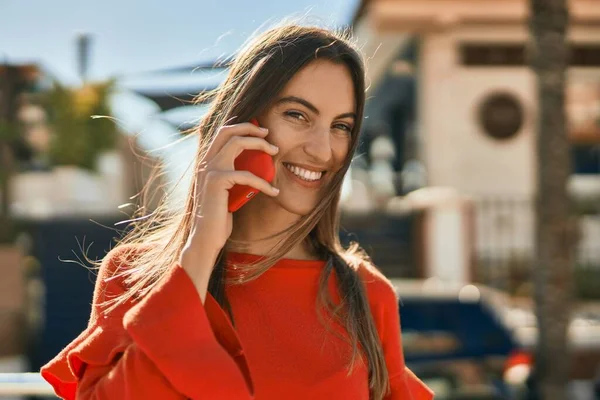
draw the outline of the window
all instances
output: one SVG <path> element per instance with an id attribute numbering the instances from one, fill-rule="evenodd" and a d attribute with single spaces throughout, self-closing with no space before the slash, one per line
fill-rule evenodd
<path id="1" fill-rule="evenodd" d="M 528 65 L 526 45 L 517 43 L 510 44 L 492 43 L 463 43 L 459 45 L 459 49 L 461 64 L 466 66 L 477 67 L 516 66 L 522 67 Z M 600 45 L 594 44 L 571 44 L 569 65 L 573 67 L 600 67 Z"/>
<path id="2" fill-rule="evenodd" d="M 501 92 L 494 92 L 487 95 L 478 107 L 478 122 L 483 131 L 491 137 L 500 140 L 513 138 L 519 132 L 523 124 L 524 118 L 524 113 L 523 108 L 518 98 L 511 93 Z"/>

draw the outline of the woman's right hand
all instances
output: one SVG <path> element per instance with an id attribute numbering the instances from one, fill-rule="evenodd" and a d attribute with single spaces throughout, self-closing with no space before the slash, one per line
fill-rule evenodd
<path id="1" fill-rule="evenodd" d="M 235 171 L 234 166 L 234 160 L 245 150 L 261 150 L 273 156 L 278 153 L 278 148 L 265 140 L 268 130 L 248 122 L 224 126 L 220 128 L 201 163 L 201 167 L 195 181 L 198 207 L 191 232 L 181 256 L 182 266 L 193 279 L 209 279 L 215 260 L 200 263 L 197 257 L 206 258 L 215 258 L 224 246 L 232 231 L 232 215 L 228 210 L 229 190 L 236 184 L 251 186 L 270 196 L 275 196 L 280 192 L 266 181 L 247 171 Z M 195 262 L 185 262 L 186 257 L 190 259 L 195 259 Z"/>

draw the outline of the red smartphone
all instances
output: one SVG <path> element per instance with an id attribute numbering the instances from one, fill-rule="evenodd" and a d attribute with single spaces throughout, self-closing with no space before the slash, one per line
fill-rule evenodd
<path id="1" fill-rule="evenodd" d="M 274 179 L 275 171 L 273 160 L 270 155 L 260 150 L 244 150 L 234 161 L 234 166 L 235 170 L 246 170 L 271 183 Z M 230 213 L 238 210 L 258 193 L 260 190 L 244 185 L 234 185 L 229 191 L 228 209 Z M 249 121 L 259 127 L 258 121 L 254 118 Z"/>

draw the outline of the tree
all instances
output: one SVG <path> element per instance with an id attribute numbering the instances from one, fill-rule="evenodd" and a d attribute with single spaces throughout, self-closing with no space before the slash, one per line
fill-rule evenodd
<path id="1" fill-rule="evenodd" d="M 575 230 L 566 188 L 567 180 L 571 172 L 570 157 L 570 146 L 566 130 L 565 99 L 565 82 L 568 63 L 568 47 L 566 41 L 566 34 L 568 23 L 568 11 L 567 0 L 530 0 L 530 35 L 531 65 L 536 75 L 538 104 L 537 127 L 537 187 L 536 210 L 536 236 L 537 264 L 535 268 L 535 299 L 539 333 L 535 368 L 538 379 L 541 398 L 549 400 L 567 398 L 566 388 L 570 367 L 567 337 L 572 297 L 572 271 Z"/>
<path id="2" fill-rule="evenodd" d="M 80 87 L 70 88 L 63 86 L 57 82 L 41 97 L 44 107 L 48 113 L 52 137 L 49 158 L 52 166 L 65 165 L 75 166 L 89 170 L 95 170 L 96 161 L 101 152 L 114 149 L 117 145 L 119 132 L 116 123 L 110 118 L 111 112 L 109 103 L 111 94 L 114 87 L 114 80 L 100 83 L 86 83 Z M 92 118 L 97 115 L 109 118 Z"/>

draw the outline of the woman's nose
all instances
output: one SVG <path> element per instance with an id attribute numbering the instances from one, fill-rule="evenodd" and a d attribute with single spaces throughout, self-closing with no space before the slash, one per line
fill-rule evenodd
<path id="1" fill-rule="evenodd" d="M 330 133 L 328 128 L 317 128 L 307 138 L 304 148 L 307 155 L 312 158 L 314 162 L 321 164 L 327 164 L 331 160 L 332 156 L 331 140 Z"/>

